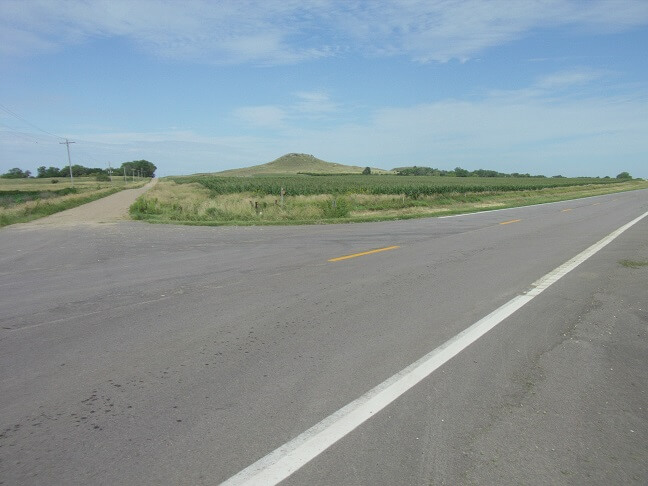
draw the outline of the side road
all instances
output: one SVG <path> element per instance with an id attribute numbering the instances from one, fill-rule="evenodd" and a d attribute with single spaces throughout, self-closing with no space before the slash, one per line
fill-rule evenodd
<path id="1" fill-rule="evenodd" d="M 127 189 L 111 195 L 74 208 L 69 209 L 43 218 L 26 223 L 15 225 L 23 228 L 34 227 L 85 224 L 110 223 L 122 220 L 128 219 L 128 209 L 138 197 L 150 189 L 157 183 L 158 179 L 154 178 L 149 183 L 142 187 L 134 189 Z"/>

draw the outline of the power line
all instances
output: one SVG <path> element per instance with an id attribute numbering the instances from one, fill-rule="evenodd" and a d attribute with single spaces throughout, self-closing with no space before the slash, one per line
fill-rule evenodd
<path id="1" fill-rule="evenodd" d="M 0 126 L 5 127 L 8 131 L 2 130 L 0 132 L 5 133 L 13 132 L 15 136 L 20 137 L 26 139 L 30 139 L 36 143 L 39 143 L 39 141 L 52 140 L 48 137 L 44 137 L 44 136 L 31 133 L 19 130 L 11 126 L 4 123 L 0 122 Z"/>
<path id="2" fill-rule="evenodd" d="M 47 131 L 37 126 L 18 114 L 14 112 L 5 106 L 0 103 L 0 108 L 8 114 L 20 120 L 29 125 L 37 130 L 59 139 L 61 140 L 65 140 L 64 138 Z"/>

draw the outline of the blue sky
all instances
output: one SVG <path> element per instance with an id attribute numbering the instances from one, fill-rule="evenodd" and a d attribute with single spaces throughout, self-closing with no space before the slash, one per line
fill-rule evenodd
<path id="1" fill-rule="evenodd" d="M 0 173 L 16 166 L 34 172 L 39 165 L 63 167 L 68 160 L 61 137 L 76 141 L 71 147 L 72 162 L 94 167 L 118 166 L 126 161 L 146 158 L 158 166 L 158 175 L 210 172 L 268 162 L 288 152 L 304 152 L 332 162 L 386 168 L 410 165 L 475 169 L 567 176 L 613 176 L 624 171 L 648 179 L 648 1 L 455 0 L 347 1 L 328 0 L 202 1 L 109 1 L 1 0 L 0 13 Z"/>

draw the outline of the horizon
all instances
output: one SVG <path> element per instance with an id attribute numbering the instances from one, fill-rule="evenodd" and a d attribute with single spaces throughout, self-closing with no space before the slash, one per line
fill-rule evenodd
<path id="1" fill-rule="evenodd" d="M 362 166 L 341 164 L 332 161 L 328 161 L 321 159 L 314 154 L 298 153 L 292 152 L 283 155 L 271 161 L 259 164 L 231 169 L 225 169 L 224 171 L 187 174 L 169 174 L 165 176 L 156 175 L 156 177 L 179 176 L 210 175 L 240 169 L 247 169 L 261 167 L 281 160 L 293 156 L 305 156 L 313 158 L 319 163 L 323 163 L 352 168 Z M 535 174 L 514 172 L 510 173 L 504 173 L 496 171 L 487 167 L 481 167 L 473 170 L 469 170 L 469 176 L 455 176 L 458 177 L 494 177 L 547 178 L 568 177 L 561 174 Z M 402 166 L 387 169 L 376 167 L 368 167 L 372 170 L 392 171 L 395 174 L 370 174 L 373 175 L 398 175 L 396 171 L 414 168 L 436 170 L 440 171 L 439 177 L 455 177 L 454 173 L 456 169 L 467 170 L 459 166 L 452 168 L 433 167 L 418 165 Z M 581 175 L 579 176 L 569 176 L 569 178 L 614 178 L 628 171 L 623 171 L 617 175 L 595 176 Z M 498 172 L 498 176 L 476 176 L 472 174 L 478 171 L 491 171 Z M 136 161 L 127 161 L 110 168 L 114 171 L 120 170 L 122 165 L 131 163 Z M 332 173 L 318 173 L 318 176 L 327 175 L 344 175 L 347 173 L 330 172 Z M 36 171 L 30 171 L 30 178 L 40 178 L 36 175 Z M 63 171 L 67 171 L 68 164 L 57 168 Z M 88 169 L 107 169 L 99 167 L 90 167 L 82 166 Z M 644 179 L 630 174 L 632 179 Z M 276 175 L 283 175 L 279 171 Z M 292 175 L 292 173 L 285 173 L 285 175 Z M 115 175 L 120 175 L 116 171 Z M 61 178 L 61 176 L 55 178 Z"/>
<path id="2" fill-rule="evenodd" d="M 61 142 L 69 138 L 72 164 L 105 168 L 141 158 L 156 164 L 159 176 L 217 172 L 267 163 L 289 153 L 306 153 L 334 163 L 384 169 L 410 166 L 475 170 L 567 177 L 613 177 L 622 172 L 648 180 L 648 61 L 643 51 L 648 43 L 648 1 L 499 1 L 323 2 L 190 1 L 180 4 L 155 0 L 77 2 L 4 0 L 0 6 L 0 67 L 0 174 L 16 167 L 36 173 L 37 166 L 67 166 L 67 152 Z"/>

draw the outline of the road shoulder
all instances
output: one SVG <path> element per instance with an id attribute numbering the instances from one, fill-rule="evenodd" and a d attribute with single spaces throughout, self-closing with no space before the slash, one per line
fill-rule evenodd
<path id="1" fill-rule="evenodd" d="M 474 440 L 469 452 L 471 465 L 465 473 L 466 483 L 474 484 L 643 484 L 648 475 L 648 376 L 645 371 L 648 352 L 648 301 L 646 297 L 647 265 L 634 268 L 620 264 L 623 260 L 648 262 L 648 229 L 644 225 L 637 228 L 632 239 L 610 251 L 611 264 L 594 264 L 595 272 L 588 265 L 586 277 L 598 283 L 584 303 L 580 315 L 574 316 L 570 331 L 565 334 L 562 342 L 539 357 L 535 367 L 526 378 L 526 393 L 519 403 L 501 411 L 497 418 Z"/>

